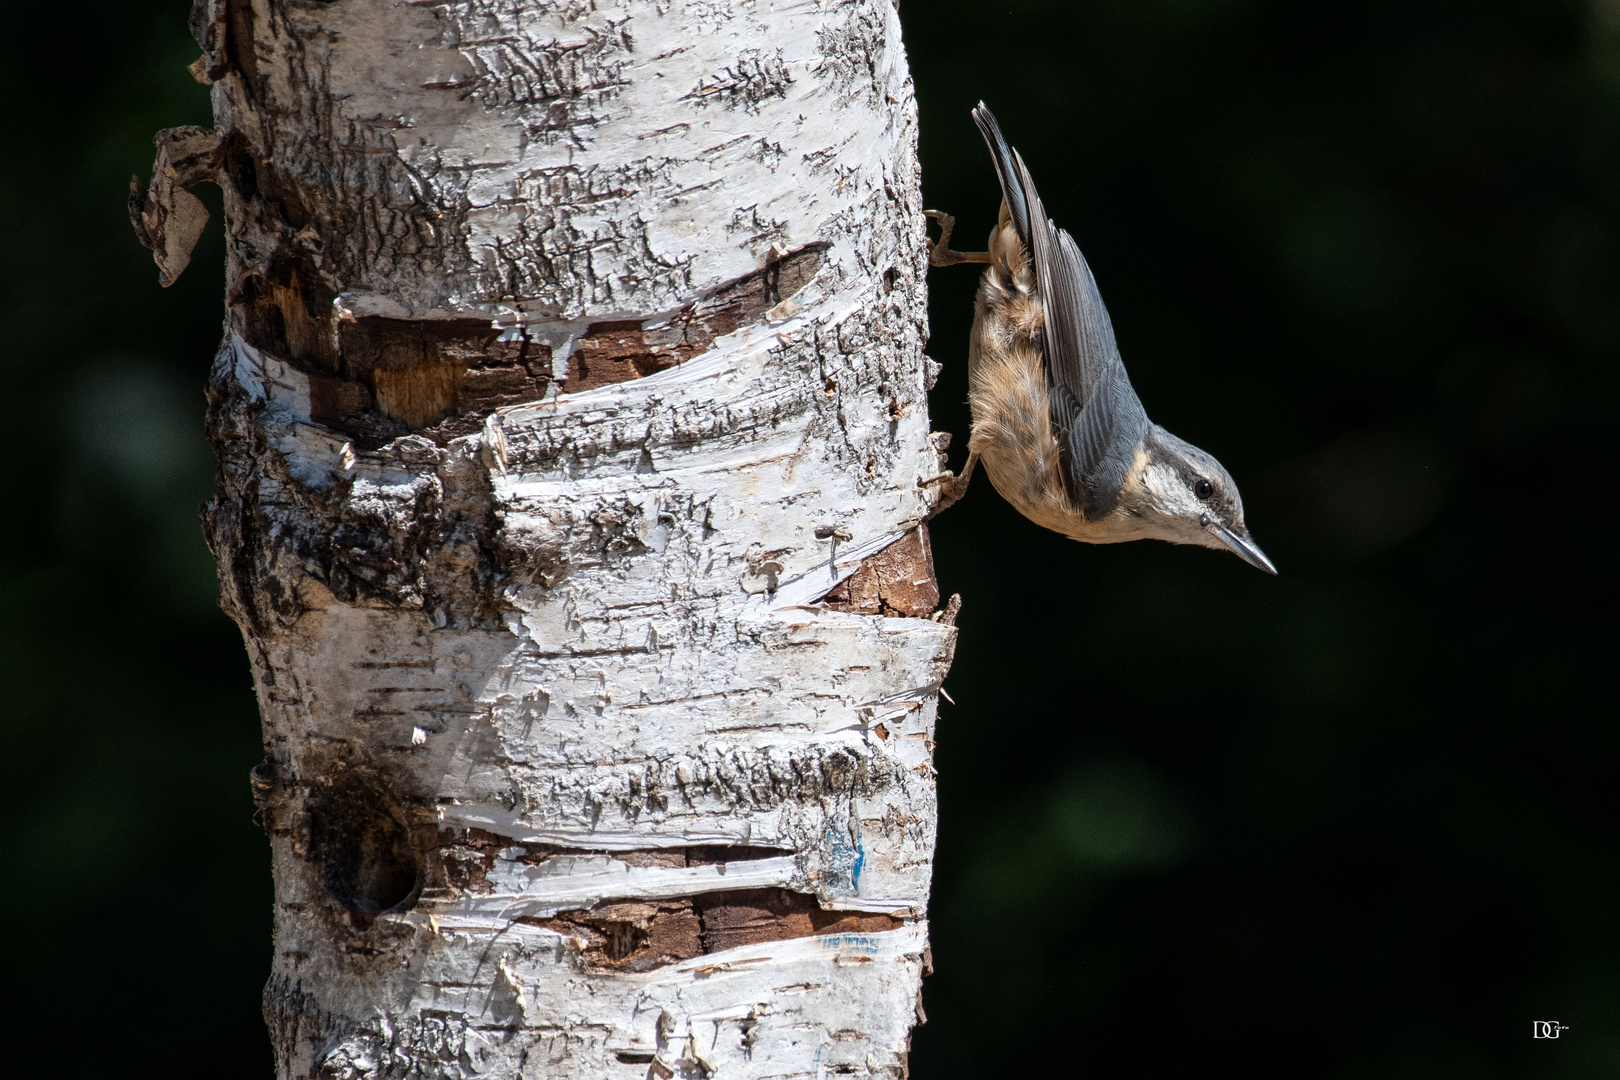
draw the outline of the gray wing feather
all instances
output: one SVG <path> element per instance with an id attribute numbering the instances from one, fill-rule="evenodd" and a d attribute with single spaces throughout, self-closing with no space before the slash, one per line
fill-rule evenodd
<path id="1" fill-rule="evenodd" d="M 1087 519 L 1095 520 L 1112 512 L 1149 421 L 1119 356 L 1111 321 L 1092 274 L 1073 239 L 1048 219 L 1022 157 L 1008 147 L 988 109 L 981 105 L 974 113 L 994 157 L 1005 197 L 1016 223 L 1021 209 L 1028 229 L 1019 231 L 1030 250 L 1034 274 L 1044 313 L 1044 361 L 1050 389 L 1051 420 L 1065 454 L 1062 465 L 1065 489 Z"/>

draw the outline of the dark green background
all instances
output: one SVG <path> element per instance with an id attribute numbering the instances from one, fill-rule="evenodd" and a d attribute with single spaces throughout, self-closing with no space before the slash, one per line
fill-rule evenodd
<path id="1" fill-rule="evenodd" d="M 961 644 L 940 718 L 941 826 L 927 1025 L 915 1036 L 914 1076 L 999 1076 L 1373 1078 L 1613 1077 L 1620 1074 L 1620 982 L 1611 507 L 1620 484 L 1612 434 L 1620 300 L 1620 2 L 1144 0 L 1000 4 L 908 0 L 903 12 L 921 109 L 925 197 L 960 217 L 959 247 L 977 247 L 997 208 L 994 177 L 967 110 L 984 97 L 1094 265 L 1135 383 L 1154 419 L 1218 455 L 1241 484 L 1254 534 L 1283 571 L 1273 580 L 1227 556 L 1154 544 L 1083 548 L 1023 522 L 981 480 L 933 533 L 943 586 L 964 596 Z M 155 129 L 209 120 L 205 90 L 191 83 L 184 0 L 9 6 L 0 93 L 9 104 L 0 187 L 8 461 L 0 472 L 0 672 L 5 689 L 4 925 L 12 1063 L 48 1045 L 57 1075 L 268 1076 L 258 996 L 271 954 L 266 842 L 251 824 L 246 772 L 259 758 L 255 710 L 238 633 L 218 612 L 195 509 L 211 488 L 200 391 L 220 328 L 222 247 L 216 222 L 182 281 L 166 292 L 123 218 L 128 174 L 148 170 Z M 966 436 L 964 343 L 976 273 L 960 267 L 933 275 L 936 426 Z M 1558 1043 L 1530 1039 L 1534 1018 L 1569 1024 Z"/>

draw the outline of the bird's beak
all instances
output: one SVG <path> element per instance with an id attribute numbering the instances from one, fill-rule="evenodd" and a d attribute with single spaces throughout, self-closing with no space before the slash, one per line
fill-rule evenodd
<path id="1" fill-rule="evenodd" d="M 1273 575 L 1277 575 L 1277 570 L 1271 561 L 1248 536 L 1238 534 L 1217 521 L 1214 524 L 1218 534 L 1225 544 L 1237 555 L 1251 565 Z"/>

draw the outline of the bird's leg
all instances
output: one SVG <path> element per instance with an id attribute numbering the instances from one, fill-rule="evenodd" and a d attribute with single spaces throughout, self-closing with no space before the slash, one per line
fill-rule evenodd
<path id="1" fill-rule="evenodd" d="M 992 261 L 989 252 L 963 253 L 950 250 L 949 244 L 955 223 L 954 217 L 940 211 L 926 210 L 924 215 L 939 222 L 941 233 L 940 239 L 929 247 L 929 262 L 931 267 L 940 267 L 966 263 L 980 263 L 987 264 Z"/>
<path id="2" fill-rule="evenodd" d="M 929 516 L 934 516 L 953 505 L 965 494 L 978 461 L 978 454 L 971 451 L 960 477 L 947 471 L 926 480 L 919 480 L 919 487 L 927 487 L 936 484 L 940 484 L 940 495 Z"/>

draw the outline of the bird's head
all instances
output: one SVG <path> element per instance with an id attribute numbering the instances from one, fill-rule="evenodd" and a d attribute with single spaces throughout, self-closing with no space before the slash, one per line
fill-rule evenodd
<path id="1" fill-rule="evenodd" d="M 1228 473 L 1213 456 L 1165 431 L 1161 426 L 1151 425 L 1142 441 L 1131 476 L 1121 497 L 1120 510 L 1136 521 L 1143 534 L 1175 543 L 1192 544 L 1233 552 L 1252 565 L 1274 575 L 1277 569 L 1248 535 L 1240 494 Z"/>

